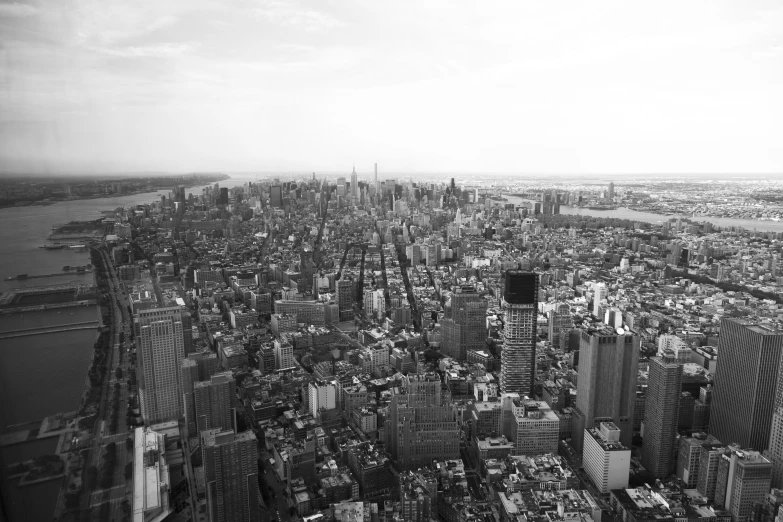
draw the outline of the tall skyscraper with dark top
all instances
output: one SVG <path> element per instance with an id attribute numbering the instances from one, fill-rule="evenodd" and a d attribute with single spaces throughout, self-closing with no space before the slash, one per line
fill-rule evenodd
<path id="1" fill-rule="evenodd" d="M 535 378 L 537 314 L 539 279 L 537 274 L 520 270 L 508 270 L 505 276 L 505 285 L 502 303 L 504 321 L 503 344 L 501 359 L 500 389 L 502 393 L 517 393 L 521 396 L 532 396 Z"/>
<path id="2" fill-rule="evenodd" d="M 257 522 L 260 518 L 257 457 L 258 458 L 257 440 L 252 430 L 237 434 L 232 431 L 223 431 L 215 429 L 202 432 L 202 451 L 209 518 L 211 522 Z"/>
<path id="3" fill-rule="evenodd" d="M 742 447 L 763 450 L 767 448 L 770 438 L 772 419 L 776 404 L 782 404 L 783 390 L 778 388 L 781 356 L 783 349 L 783 331 L 742 319 L 724 318 L 721 322 L 718 346 L 718 356 L 710 420 L 710 433 L 719 440 L 727 444 L 736 443 Z"/>
<path id="4" fill-rule="evenodd" d="M 644 422 L 644 435 L 642 457 L 642 465 L 656 478 L 667 478 L 674 467 L 674 453 L 676 446 L 677 428 L 678 424 L 683 368 L 671 350 L 666 350 L 661 357 L 654 357 L 650 363 Z"/>
<path id="5" fill-rule="evenodd" d="M 601 323 L 593 323 L 593 326 L 584 327 L 580 333 L 580 342 L 576 404 L 577 410 L 574 420 L 572 444 L 577 451 L 581 451 L 584 438 L 584 430 L 595 428 L 602 422 L 611 422 L 621 430 L 620 440 L 625 447 L 631 447 L 636 396 L 637 377 L 640 349 L 640 337 L 620 331 Z"/>

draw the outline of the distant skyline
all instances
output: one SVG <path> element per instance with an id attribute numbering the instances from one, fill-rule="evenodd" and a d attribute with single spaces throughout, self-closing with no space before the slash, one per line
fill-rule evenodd
<path id="1" fill-rule="evenodd" d="M 783 97 L 783 4 L 770 0 L 725 3 L 661 1 L 649 4 L 609 1 L 451 3 L 444 0 L 391 2 L 263 0 L 185 0 L 130 2 L 116 0 L 0 1 L 0 173 L 95 173 L 284 172 L 349 173 L 353 161 L 362 180 L 377 161 L 383 175 L 415 173 L 508 173 L 606 176 L 629 175 L 783 173 Z"/>

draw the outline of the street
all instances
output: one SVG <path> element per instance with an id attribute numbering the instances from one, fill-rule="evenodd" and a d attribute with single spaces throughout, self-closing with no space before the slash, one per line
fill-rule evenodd
<path id="1" fill-rule="evenodd" d="M 259 449 L 259 456 L 264 460 L 264 464 L 259 466 L 259 487 L 263 488 L 265 483 L 269 488 L 270 492 L 268 498 L 268 510 L 262 510 L 262 518 L 263 522 L 277 521 L 286 522 L 290 520 L 289 509 L 287 498 L 284 494 L 285 487 L 267 461 L 271 456 L 270 454 L 263 452 Z"/>

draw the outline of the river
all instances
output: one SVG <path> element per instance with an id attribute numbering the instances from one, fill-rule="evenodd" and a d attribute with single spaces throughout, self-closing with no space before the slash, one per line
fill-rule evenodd
<path id="1" fill-rule="evenodd" d="M 574 207 L 560 204 L 560 215 L 583 215 L 624 219 L 640 222 L 646 222 L 654 224 L 658 224 L 673 217 L 648 212 L 638 211 L 623 207 L 613 210 L 594 210 L 584 207 Z M 685 215 L 681 217 L 691 219 L 696 222 L 709 222 L 722 228 L 736 226 L 750 230 L 783 232 L 783 222 L 727 218 L 707 216 L 699 216 L 694 218 Z M 517 196 L 503 195 L 507 202 L 517 205 L 528 206 L 535 201 Z"/>

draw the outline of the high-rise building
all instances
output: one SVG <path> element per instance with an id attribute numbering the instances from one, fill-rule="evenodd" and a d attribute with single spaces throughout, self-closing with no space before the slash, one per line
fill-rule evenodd
<path id="1" fill-rule="evenodd" d="M 505 287 L 502 302 L 504 321 L 501 363 L 500 389 L 502 393 L 517 393 L 521 396 L 532 396 L 536 371 L 535 364 L 536 358 L 537 318 L 539 282 L 537 274 L 520 270 L 508 270 L 505 275 Z"/>
<path id="2" fill-rule="evenodd" d="M 631 454 L 631 450 L 620 442 L 621 432 L 612 422 L 602 422 L 597 429 L 593 428 L 585 429 L 584 438 L 583 466 L 586 472 L 601 493 L 607 493 L 611 490 L 624 488 L 628 487 Z"/>
<path id="3" fill-rule="evenodd" d="M 401 388 L 393 395 L 386 424 L 389 451 L 398 470 L 408 470 L 428 466 L 433 459 L 446 460 L 459 458 L 459 448 L 460 434 L 456 410 L 452 404 L 450 394 L 447 390 L 442 390 L 442 384 L 437 374 L 403 376 Z"/>
<path id="4" fill-rule="evenodd" d="M 699 461 L 699 470 L 697 480 L 697 491 L 711 502 L 715 497 L 720 459 L 729 449 L 718 441 L 711 441 L 701 445 Z"/>
<path id="5" fill-rule="evenodd" d="M 693 433 L 691 437 L 682 436 L 679 441 L 676 468 L 676 476 L 685 483 L 688 488 L 696 488 L 698 481 L 700 464 L 700 460 L 702 445 L 708 441 L 708 437 L 706 433 Z"/>
<path id="6" fill-rule="evenodd" d="M 471 286 L 457 287 L 451 297 L 450 305 L 446 309 L 445 318 L 440 321 L 442 334 L 441 350 L 444 354 L 459 360 L 466 360 L 467 350 L 482 350 L 485 346 L 487 333 L 486 318 L 487 301 Z"/>
<path id="7" fill-rule="evenodd" d="M 596 427 L 601 421 L 612 421 L 621 431 L 620 439 L 624 446 L 631 447 L 636 399 L 636 389 L 640 347 L 640 338 L 627 332 L 619 333 L 609 326 L 595 323 L 593 327 L 588 327 L 580 331 L 580 345 L 578 371 L 576 406 L 572 444 L 577 451 L 582 451 L 582 441 L 584 429 Z"/>
<path id="8" fill-rule="evenodd" d="M 354 282 L 351 278 L 343 277 L 336 282 L 336 296 L 339 312 L 339 321 L 349 321 L 353 319 L 354 286 Z"/>
<path id="9" fill-rule="evenodd" d="M 593 308 L 593 315 L 599 318 L 599 319 L 603 319 L 604 314 L 601 312 L 602 302 L 607 298 L 608 294 L 608 289 L 605 283 L 597 283 L 594 285 Z"/>
<path id="10" fill-rule="evenodd" d="M 270 188 L 270 203 L 272 207 L 278 208 L 282 208 L 283 204 L 282 197 L 282 186 L 278 185 L 272 185 Z"/>
<path id="11" fill-rule="evenodd" d="M 193 394 L 194 384 L 198 382 L 207 380 L 213 375 L 218 372 L 220 363 L 217 354 L 210 352 L 198 352 L 188 355 L 181 363 L 181 379 L 183 394 L 183 403 L 184 413 L 186 420 L 188 433 L 194 436 L 197 432 L 196 428 L 195 401 Z"/>
<path id="12" fill-rule="evenodd" d="M 167 306 L 140 310 L 134 315 L 134 326 L 137 349 L 137 366 L 136 370 L 141 411 L 145 424 L 150 424 L 162 421 L 177 419 L 183 415 L 183 401 L 180 368 L 181 361 L 185 357 L 182 315 L 185 311 L 179 306 Z"/>
<path id="13" fill-rule="evenodd" d="M 779 365 L 783 348 L 783 331 L 775 329 L 742 319 L 725 318 L 721 321 L 718 348 L 718 357 L 710 419 L 710 433 L 722 441 L 761 450 L 768 448 L 775 404 L 782 404 L 783 387 L 778 388 Z"/>
<path id="14" fill-rule="evenodd" d="M 292 368 L 296 366 L 296 362 L 294 358 L 292 344 L 285 340 L 276 339 L 274 342 L 275 368 L 277 370 L 283 370 Z"/>
<path id="15" fill-rule="evenodd" d="M 667 349 L 662 357 L 654 357 L 650 362 L 644 421 L 644 438 L 642 452 L 642 465 L 656 478 L 667 478 L 674 467 L 674 456 L 679 418 L 679 404 L 681 393 L 683 366 L 679 363 L 673 351 Z"/>
<path id="16" fill-rule="evenodd" d="M 354 166 L 351 176 L 351 188 L 350 186 L 352 198 L 357 202 L 359 198 L 359 192 L 358 177 Z"/>
<path id="17" fill-rule="evenodd" d="M 608 186 L 608 198 L 612 199 L 615 195 L 615 187 L 613 182 L 610 182 Z"/>
<path id="18" fill-rule="evenodd" d="M 514 454 L 531 456 L 558 452 L 560 419 L 545 402 L 521 399 L 517 394 L 504 394 L 501 398 L 501 410 L 498 425 L 498 432 L 506 437 L 514 446 Z"/>
<path id="19" fill-rule="evenodd" d="M 783 405 L 776 407 L 772 417 L 769 446 L 764 454 L 771 462 L 773 466 L 772 487 L 778 489 L 783 488 Z"/>
<path id="20" fill-rule="evenodd" d="M 314 418 L 318 418 L 319 411 L 334 409 L 337 407 L 337 383 L 333 380 L 325 381 L 319 380 L 309 383 L 308 389 L 309 401 L 308 403 L 310 412 Z"/>
<path id="21" fill-rule="evenodd" d="M 260 506 L 258 500 L 258 451 L 256 438 L 252 430 L 237 434 L 232 431 L 224 431 L 214 429 L 201 432 L 204 470 L 208 511 L 211 522 L 257 522 L 260 518 Z"/>
<path id="22" fill-rule="evenodd" d="M 722 455 L 719 462 L 719 466 L 714 503 L 718 507 L 722 507 L 731 513 L 732 522 L 740 522 L 748 519 L 752 512 L 755 503 L 761 502 L 770 491 L 772 472 L 772 464 L 758 452 L 753 450 L 741 449 L 734 445 L 729 448 L 729 452 Z"/>
<path id="23" fill-rule="evenodd" d="M 235 414 L 237 405 L 236 390 L 236 384 L 231 371 L 214 374 L 206 381 L 201 381 L 194 384 L 194 406 L 195 422 L 198 432 L 210 429 L 218 429 L 225 431 L 235 429 Z"/>
<path id="24" fill-rule="evenodd" d="M 350 469 L 360 486 L 361 499 L 368 500 L 390 498 L 392 494 L 394 477 L 391 471 L 391 461 L 370 442 L 366 441 L 350 446 L 348 453 L 348 465 Z"/>

